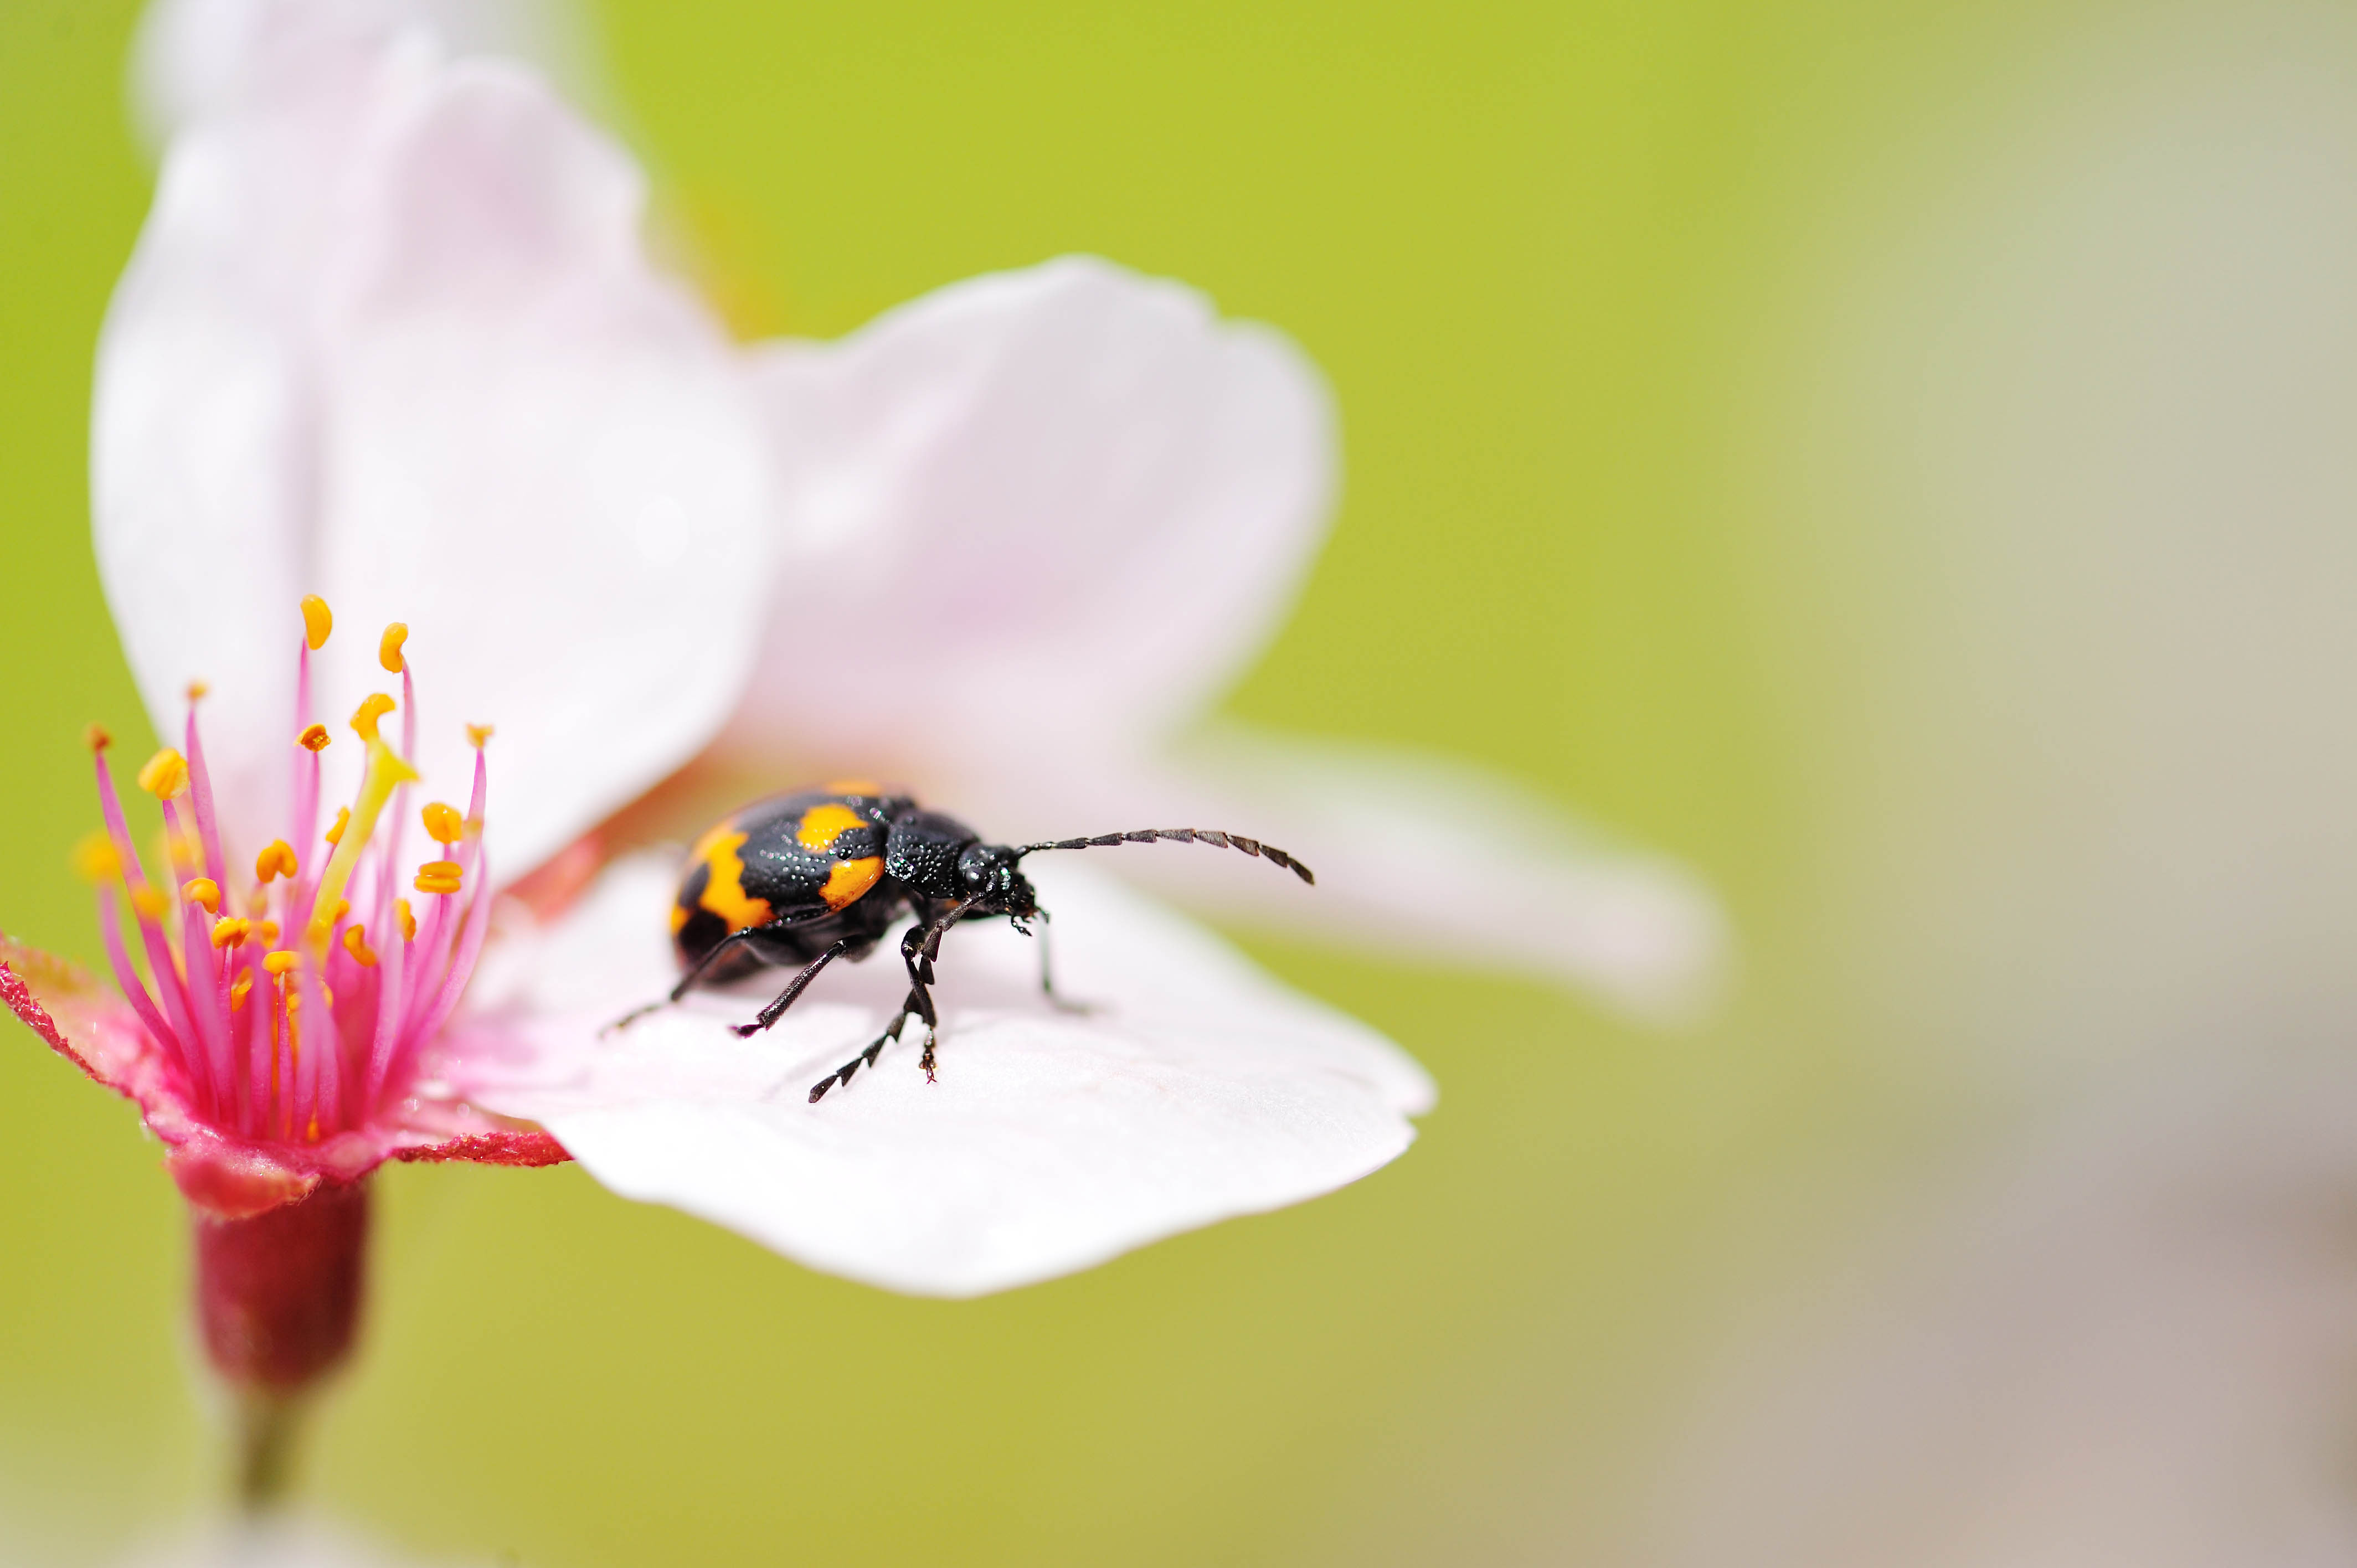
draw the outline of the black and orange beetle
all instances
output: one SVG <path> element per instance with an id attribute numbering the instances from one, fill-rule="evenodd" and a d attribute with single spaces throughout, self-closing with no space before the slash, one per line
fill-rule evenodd
<path id="1" fill-rule="evenodd" d="M 1314 885 L 1310 870 L 1284 851 L 1239 834 L 1200 829 L 1142 830 L 1014 846 L 987 844 L 966 824 L 867 781 L 838 781 L 768 799 L 737 811 L 711 829 L 693 846 L 672 914 L 673 933 L 684 973 L 667 997 L 619 1021 L 617 1026 L 681 998 L 699 984 L 718 984 L 770 967 L 801 967 L 784 989 L 736 1033 L 747 1037 L 773 1025 L 826 965 L 837 959 L 864 960 L 904 911 L 915 917 L 899 943 L 911 984 L 899 1013 L 874 1042 L 809 1090 L 812 1103 L 875 1059 L 915 1015 L 927 1028 L 920 1065 L 931 1079 L 938 1018 L 930 992 L 942 935 L 958 921 L 1004 917 L 1028 936 L 1030 921 L 1047 919 L 1018 865 L 1029 854 L 1166 840 L 1208 843 L 1266 859 Z M 1051 1001 L 1057 1001 L 1043 944 L 1040 983 Z"/>

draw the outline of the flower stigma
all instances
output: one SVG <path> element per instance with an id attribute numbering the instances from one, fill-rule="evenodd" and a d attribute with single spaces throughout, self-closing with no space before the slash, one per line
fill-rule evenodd
<path id="1" fill-rule="evenodd" d="M 468 812 L 436 801 L 422 814 L 436 854 L 414 871 L 414 887 L 434 897 L 420 917 L 402 895 L 401 795 L 421 777 L 404 754 L 415 750 L 414 692 L 404 625 L 388 626 L 379 646 L 380 663 L 401 677 L 402 701 L 382 693 L 366 697 L 350 721 L 367 753 L 358 793 L 324 833 L 319 829 L 320 755 L 329 736 L 313 715 L 310 660 L 333 630 L 329 607 L 316 596 L 303 600 L 296 704 L 291 727 L 292 809 L 285 833 L 258 851 L 250 881 L 234 878 L 222 842 L 196 711 L 204 687 L 191 684 L 183 747 L 160 749 L 136 775 L 164 813 L 162 859 L 169 874 L 152 881 L 131 836 L 107 756 L 112 737 L 95 725 L 87 732 L 105 827 L 75 848 L 74 869 L 95 886 L 101 930 L 117 983 L 170 1069 L 184 1078 L 191 1108 L 220 1133 L 249 1142 L 317 1144 L 390 1115 L 408 1091 L 421 1051 L 455 1010 L 481 948 L 490 919 L 479 831 L 488 781 L 479 730 Z M 403 721 L 400 752 L 379 729 L 398 708 Z"/>

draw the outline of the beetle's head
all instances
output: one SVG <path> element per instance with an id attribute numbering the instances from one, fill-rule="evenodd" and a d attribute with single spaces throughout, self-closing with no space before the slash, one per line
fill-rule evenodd
<path id="1" fill-rule="evenodd" d="M 975 843 L 969 846 L 960 854 L 957 872 L 969 897 L 985 899 L 996 911 L 1026 919 L 1037 913 L 1036 895 L 1031 885 L 1019 870 L 1020 852 L 1011 846 Z"/>

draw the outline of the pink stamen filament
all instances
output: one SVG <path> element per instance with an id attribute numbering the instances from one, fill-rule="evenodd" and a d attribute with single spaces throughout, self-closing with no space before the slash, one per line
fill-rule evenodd
<path id="1" fill-rule="evenodd" d="M 308 929 L 315 903 L 322 902 L 332 854 L 317 830 L 318 754 L 296 744 L 293 833 L 300 866 L 296 876 L 244 885 L 252 897 L 233 894 L 192 694 L 186 731 L 188 801 L 162 800 L 168 844 L 193 844 L 220 895 L 215 910 L 180 896 L 176 953 L 135 846 L 102 751 L 96 758 L 96 778 L 109 838 L 119 858 L 147 962 L 144 979 L 124 942 L 116 888 L 98 888 L 100 919 L 112 969 L 138 1020 L 184 1077 L 199 1114 L 248 1138 L 308 1144 L 368 1122 L 404 1093 L 423 1047 L 452 1015 L 480 950 L 490 921 L 477 832 L 455 848 L 471 899 L 462 916 L 447 909 L 455 895 L 437 895 L 414 938 L 403 937 L 398 920 L 405 788 L 391 794 L 394 820 L 376 844 L 368 822 L 385 794 L 354 805 L 348 911 L 318 933 Z M 312 724 L 308 641 L 299 656 L 296 734 Z M 404 662 L 403 750 L 414 750 L 414 682 Z M 487 791 L 487 768 L 479 748 L 468 822 L 479 825 Z M 243 915 L 249 922 L 213 942 L 216 921 Z M 352 925 L 367 930 L 354 940 L 372 963 L 342 940 Z M 171 891 L 191 869 L 174 865 Z"/>
<path id="2" fill-rule="evenodd" d="M 141 907 L 140 894 L 148 886 L 143 865 L 133 843 L 103 751 L 96 756 L 96 773 L 102 811 L 131 895 L 132 910 L 149 964 L 149 970 L 169 1031 L 166 1038 L 183 1066 L 200 1105 L 210 1107 L 212 1099 L 210 1084 L 192 1047 L 199 1041 L 186 1003 L 186 995 L 159 922 Z"/>
<path id="3" fill-rule="evenodd" d="M 225 893 L 231 886 L 218 829 L 218 820 L 196 718 L 196 697 L 192 694 L 184 736 L 189 780 L 191 804 L 203 852 L 207 875 Z"/>

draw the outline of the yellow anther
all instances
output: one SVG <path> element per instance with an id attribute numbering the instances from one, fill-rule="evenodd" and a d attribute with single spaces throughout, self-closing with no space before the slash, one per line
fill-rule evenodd
<path id="1" fill-rule="evenodd" d="M 446 846 L 458 842 L 463 833 L 464 824 L 457 811 L 448 804 L 437 801 L 427 804 L 422 811 L 422 819 L 425 832 L 434 841 Z"/>
<path id="2" fill-rule="evenodd" d="M 315 753 L 324 750 L 330 743 L 332 737 L 324 724 L 313 723 L 301 732 L 297 737 L 298 745 Z"/>
<path id="3" fill-rule="evenodd" d="M 86 725 L 84 735 L 85 744 L 94 752 L 103 752 L 112 743 L 112 736 L 102 726 L 94 723 Z"/>
<path id="4" fill-rule="evenodd" d="M 192 703 L 201 701 L 209 693 L 210 688 L 207 682 L 200 681 L 191 681 L 186 688 L 187 699 Z"/>
<path id="5" fill-rule="evenodd" d="M 356 924 L 346 928 L 341 940 L 342 944 L 353 959 L 363 967 L 374 967 L 378 961 L 377 955 L 367 944 L 364 939 L 364 927 Z"/>
<path id="6" fill-rule="evenodd" d="M 224 918 L 216 921 L 210 935 L 211 945 L 217 950 L 236 948 L 243 943 L 252 927 L 247 919 L 237 918 Z"/>
<path id="7" fill-rule="evenodd" d="M 258 881 L 266 885 L 275 876 L 284 876 L 291 880 L 298 874 L 298 862 L 294 851 L 284 840 L 273 842 L 258 854 L 255 864 L 255 875 Z"/>
<path id="8" fill-rule="evenodd" d="M 300 607 L 305 624 L 307 642 L 309 648 L 316 651 L 328 640 L 332 628 L 332 614 L 326 601 L 317 595 L 305 596 Z"/>
<path id="9" fill-rule="evenodd" d="M 160 919 L 169 911 L 169 901 L 164 894 L 152 886 L 143 886 L 133 890 L 131 897 L 134 906 L 141 915 L 150 919 Z"/>
<path id="10" fill-rule="evenodd" d="M 495 732 L 493 726 L 487 725 L 474 725 L 470 724 L 465 726 L 471 746 L 476 749 L 480 750 Z"/>
<path id="11" fill-rule="evenodd" d="M 168 747 L 158 751 L 140 770 L 137 779 L 140 788 L 162 800 L 175 797 L 186 787 L 188 776 L 187 764 L 179 753 Z"/>
<path id="12" fill-rule="evenodd" d="M 406 899 L 397 898 L 394 902 L 395 914 L 404 941 L 414 940 L 416 930 L 415 920 L 409 903 Z"/>
<path id="13" fill-rule="evenodd" d="M 279 950 L 267 953 L 263 961 L 264 968 L 274 976 L 284 976 L 296 965 L 298 956 L 291 950 Z"/>
<path id="14" fill-rule="evenodd" d="M 121 857 L 109 834 L 104 830 L 94 830 L 78 842 L 71 854 L 71 864 L 77 875 L 93 884 L 116 880 L 122 875 Z"/>
<path id="15" fill-rule="evenodd" d="M 366 697 L 351 717 L 350 725 L 364 740 L 373 742 L 378 740 L 378 722 L 384 715 L 393 710 L 396 704 L 390 696 L 378 692 Z"/>
<path id="16" fill-rule="evenodd" d="M 184 870 L 195 867 L 200 862 L 201 845 L 193 836 L 186 833 L 167 833 L 163 839 L 165 857 L 177 868 Z"/>
<path id="17" fill-rule="evenodd" d="M 380 646 L 380 662 L 388 672 L 400 673 L 405 668 L 403 646 L 409 630 L 404 623 L 395 622 L 387 625 L 382 636 Z"/>
<path id="18" fill-rule="evenodd" d="M 232 1012 L 242 1007 L 253 986 L 253 975 L 249 972 L 239 976 L 232 984 L 230 994 L 230 1003 Z"/>
<path id="19" fill-rule="evenodd" d="M 324 836 L 327 843 L 333 847 L 339 844 L 351 819 L 350 808 L 339 808 L 336 821 L 327 831 Z"/>
<path id="20" fill-rule="evenodd" d="M 343 919 L 350 911 L 350 904 L 349 899 L 339 898 L 331 908 L 321 911 L 317 918 L 324 920 L 330 926 Z"/>
<path id="21" fill-rule="evenodd" d="M 455 894 L 460 889 L 463 869 L 457 862 L 442 860 L 421 865 L 414 882 L 415 889 L 422 893 L 441 895 Z"/>
<path id="22" fill-rule="evenodd" d="M 253 928 L 264 944 L 276 941 L 279 932 L 279 927 L 275 922 L 265 919 L 261 921 Z"/>
<path id="23" fill-rule="evenodd" d="M 201 906 L 210 913 L 218 913 L 220 907 L 220 892 L 217 885 L 210 878 L 198 877 L 184 883 L 182 886 L 183 898 Z"/>

